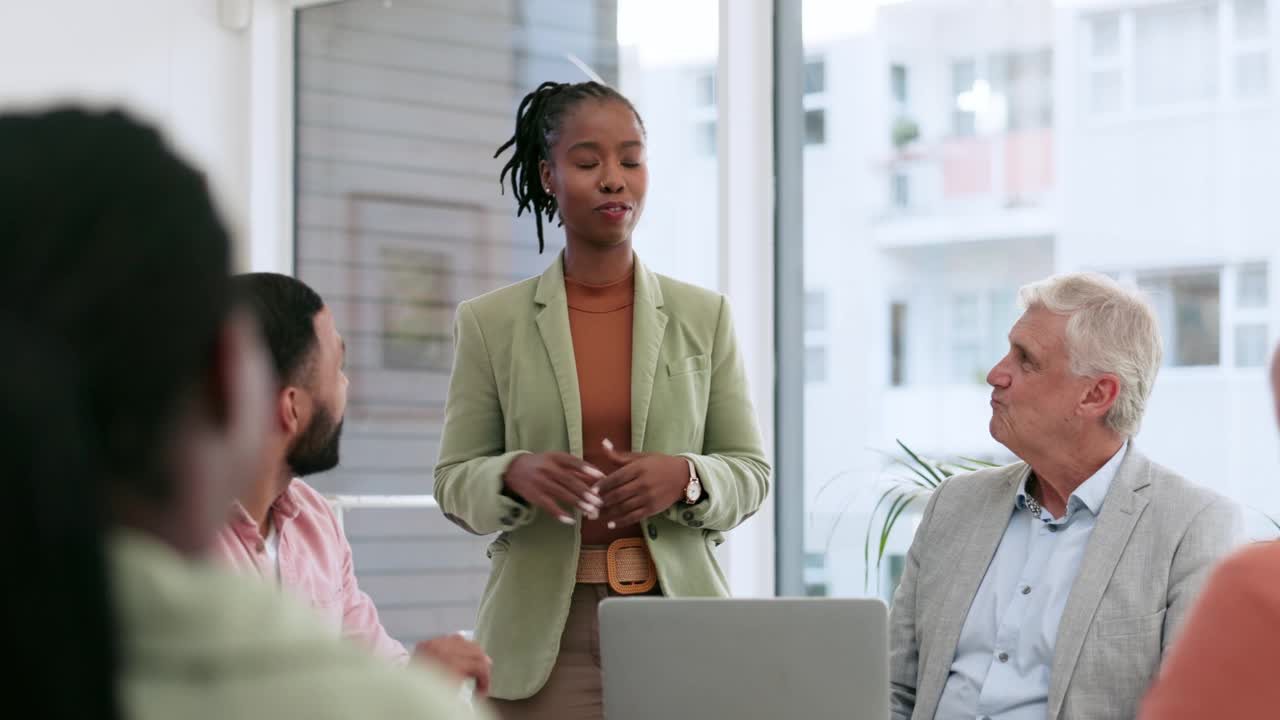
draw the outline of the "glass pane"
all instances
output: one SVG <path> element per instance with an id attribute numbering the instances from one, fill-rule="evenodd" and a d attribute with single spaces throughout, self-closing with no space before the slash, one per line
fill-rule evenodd
<path id="1" fill-rule="evenodd" d="M 1267 266 L 1263 264 L 1242 266 L 1238 271 L 1237 288 L 1237 306 L 1242 309 L 1266 308 L 1268 304 L 1268 287 Z"/>
<path id="2" fill-rule="evenodd" d="M 1270 54 L 1266 50 L 1240 54 L 1235 61 L 1235 87 L 1237 96 L 1241 98 L 1253 98 L 1265 96 L 1269 92 Z"/>
<path id="3" fill-rule="evenodd" d="M 488 3 L 483 13 L 464 2 L 422 3 L 349 0 L 296 10 L 295 160 L 296 274 L 322 294 L 347 342 L 350 387 L 340 467 L 310 479 L 321 492 L 351 494 L 429 494 L 452 357 L 452 316 L 459 301 L 542 272 L 564 242 L 556 222 L 547 223 L 547 252 L 539 256 L 531 217 L 517 218 L 509 187 L 502 193 L 494 150 L 510 136 L 518 100 L 543 81 L 581 81 L 593 72 L 631 98 L 648 127 L 650 179 L 645 215 L 634 235 L 637 252 L 653 269 L 714 289 L 719 279 L 716 161 L 697 150 L 715 118 L 713 83 L 703 79 L 692 92 L 690 79 L 716 64 L 718 16 L 716 0 L 595 0 L 576 4 L 572 13 L 546 2 Z M 437 510 L 350 510 L 344 517 L 361 585 L 375 600 L 388 631 L 405 644 L 471 627 L 488 572 L 484 538 L 470 536 L 445 522 Z"/>
<path id="4" fill-rule="evenodd" d="M 699 74 L 695 78 L 695 105 L 698 107 L 712 107 L 716 105 L 716 90 L 715 75 L 713 71 Z"/>
<path id="5" fill-rule="evenodd" d="M 1269 346 L 1267 336 L 1267 326 L 1261 323 L 1239 325 L 1236 327 L 1235 344 L 1235 365 L 1242 368 L 1253 367 L 1262 367 L 1267 364 Z"/>
<path id="6" fill-rule="evenodd" d="M 1213 98 L 1217 90 L 1218 45 L 1216 4 L 1196 3 L 1144 9 L 1135 12 L 1135 57 L 1137 100 L 1141 106 L 1154 106 Z"/>
<path id="7" fill-rule="evenodd" d="M 804 116 L 805 124 L 805 145 L 819 145 L 825 143 L 826 137 L 826 118 L 824 109 L 816 109 L 806 111 Z"/>
<path id="8" fill-rule="evenodd" d="M 808 346 L 805 352 L 805 377 L 806 383 L 818 383 L 827 381 L 827 348 L 823 346 Z"/>
<path id="9" fill-rule="evenodd" d="M 892 199 L 892 205 L 898 209 L 904 209 L 909 207 L 911 202 L 910 193 L 910 178 L 905 172 L 895 172 L 891 179 L 892 185 L 891 189 Z"/>
<path id="10" fill-rule="evenodd" d="M 1237 41 L 1246 41 L 1266 38 L 1268 31 L 1268 5 L 1267 0 L 1233 0 L 1235 36 Z"/>
<path id="11" fill-rule="evenodd" d="M 1142 282 L 1143 289 L 1153 297 L 1153 303 L 1160 318 L 1164 345 L 1164 364 L 1171 367 L 1219 365 L 1220 351 L 1220 320 L 1219 275 L 1216 271 L 1204 273 L 1145 277 Z"/>
<path id="12" fill-rule="evenodd" d="M 976 128 L 974 103 L 971 98 L 977 87 L 977 73 L 975 60 L 962 60 L 951 63 L 952 95 L 953 102 L 952 119 L 952 133 L 960 138 L 975 135 Z"/>
<path id="13" fill-rule="evenodd" d="M 805 295 L 805 311 L 804 315 L 806 331 L 822 331 L 827 329 L 826 293 L 822 291 L 808 291 Z"/>
<path id="14" fill-rule="evenodd" d="M 821 59 L 817 59 L 805 63 L 804 70 L 804 95 L 822 93 L 826 91 L 825 72 L 825 61 Z"/>
<path id="15" fill-rule="evenodd" d="M 715 157 L 717 150 L 717 124 L 715 120 L 711 121 L 700 122 L 695 125 L 696 141 L 696 149 L 699 155 L 706 157 Z"/>
<path id="16" fill-rule="evenodd" d="M 1089 73 L 1089 93 L 1090 109 L 1093 113 L 1101 114 L 1118 112 L 1124 108 L 1124 98 L 1123 75 L 1120 70 L 1106 70 Z"/>
<path id="17" fill-rule="evenodd" d="M 1120 16 L 1116 14 L 1110 14 L 1090 18 L 1088 22 L 1089 26 L 1090 52 L 1093 59 L 1097 60 L 1114 58 L 1118 56 L 1121 50 L 1120 25 Z"/>
<path id="18" fill-rule="evenodd" d="M 890 80 L 892 97 L 900 104 L 906 104 L 908 101 L 908 79 L 907 68 L 903 65 L 894 64 L 891 68 L 891 76 Z"/>
<path id="19" fill-rule="evenodd" d="M 907 351 L 906 342 L 908 315 L 908 307 L 906 303 L 896 302 L 891 304 L 890 313 L 890 385 L 895 387 L 903 385 L 907 382 Z"/>

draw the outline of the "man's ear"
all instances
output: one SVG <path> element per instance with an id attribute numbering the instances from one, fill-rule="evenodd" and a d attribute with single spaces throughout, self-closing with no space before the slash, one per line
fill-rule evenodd
<path id="1" fill-rule="evenodd" d="M 1080 410 L 1086 417 L 1105 417 L 1114 405 L 1118 397 L 1121 387 L 1119 378 L 1115 374 L 1105 373 L 1092 379 L 1080 403 Z"/>
<path id="2" fill-rule="evenodd" d="M 301 427 L 301 422 L 299 404 L 302 400 L 299 389 L 290 385 L 285 385 L 277 394 L 277 401 L 275 411 L 275 420 L 280 431 L 287 435 L 295 435 Z"/>

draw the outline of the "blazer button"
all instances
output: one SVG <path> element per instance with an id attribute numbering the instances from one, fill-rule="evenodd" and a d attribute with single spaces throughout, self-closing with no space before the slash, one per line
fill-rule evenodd
<path id="1" fill-rule="evenodd" d="M 657 526 L 651 523 L 648 527 L 648 535 L 651 540 L 656 540 L 658 536 Z"/>
<path id="2" fill-rule="evenodd" d="M 685 521 L 692 521 L 694 517 L 693 511 L 685 511 L 682 516 Z"/>

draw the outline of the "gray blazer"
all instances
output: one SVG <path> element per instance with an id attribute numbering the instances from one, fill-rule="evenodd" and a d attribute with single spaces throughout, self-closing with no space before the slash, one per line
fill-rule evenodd
<path id="1" fill-rule="evenodd" d="M 1049 720 L 1091 720 L 1135 717 L 1140 700 L 1215 562 L 1240 542 L 1243 520 L 1236 504 L 1181 477 L 1140 454 L 1132 443 L 1108 492 L 1059 625 L 1048 697 Z M 1008 522 L 1020 482 L 1031 470 L 1024 462 L 952 477 L 933 493 L 912 544 L 891 612 L 890 635 L 891 699 L 894 719 L 933 718 L 951 667 L 963 623 Z"/>

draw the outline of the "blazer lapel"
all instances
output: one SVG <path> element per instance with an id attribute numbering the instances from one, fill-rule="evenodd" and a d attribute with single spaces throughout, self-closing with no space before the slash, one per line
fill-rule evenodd
<path id="1" fill-rule="evenodd" d="M 937 640 L 930 652 L 919 695 L 935 705 L 939 700 L 953 661 L 960 634 L 975 596 L 1007 528 L 1014 506 L 1018 485 L 1030 468 L 1021 464 L 1002 481 L 991 484 L 981 502 L 975 524 L 965 541 L 952 574 L 953 581 L 940 609 Z"/>
<path id="2" fill-rule="evenodd" d="M 661 349 L 668 317 L 662 309 L 664 302 L 657 276 L 644 267 L 637 257 L 634 262 L 635 296 L 633 315 L 631 398 L 632 435 L 631 447 L 634 452 L 643 452 L 645 434 L 656 374 L 658 370 Z"/>
<path id="3" fill-rule="evenodd" d="M 564 287 L 563 258 L 563 253 L 541 276 L 535 294 L 535 303 L 540 306 L 536 315 L 536 323 L 553 369 L 564 409 L 570 452 L 581 458 L 583 454 L 581 401 L 568 314 L 567 298 Z"/>
<path id="4" fill-rule="evenodd" d="M 1102 510 L 1088 542 L 1079 573 L 1073 585 L 1061 618 L 1056 638 L 1048 703 L 1050 720 L 1058 717 L 1078 659 L 1099 604 L 1136 524 L 1148 502 L 1147 498 L 1137 491 L 1150 484 L 1150 461 L 1136 452 L 1131 442 L 1126 456 L 1104 501 Z"/>

